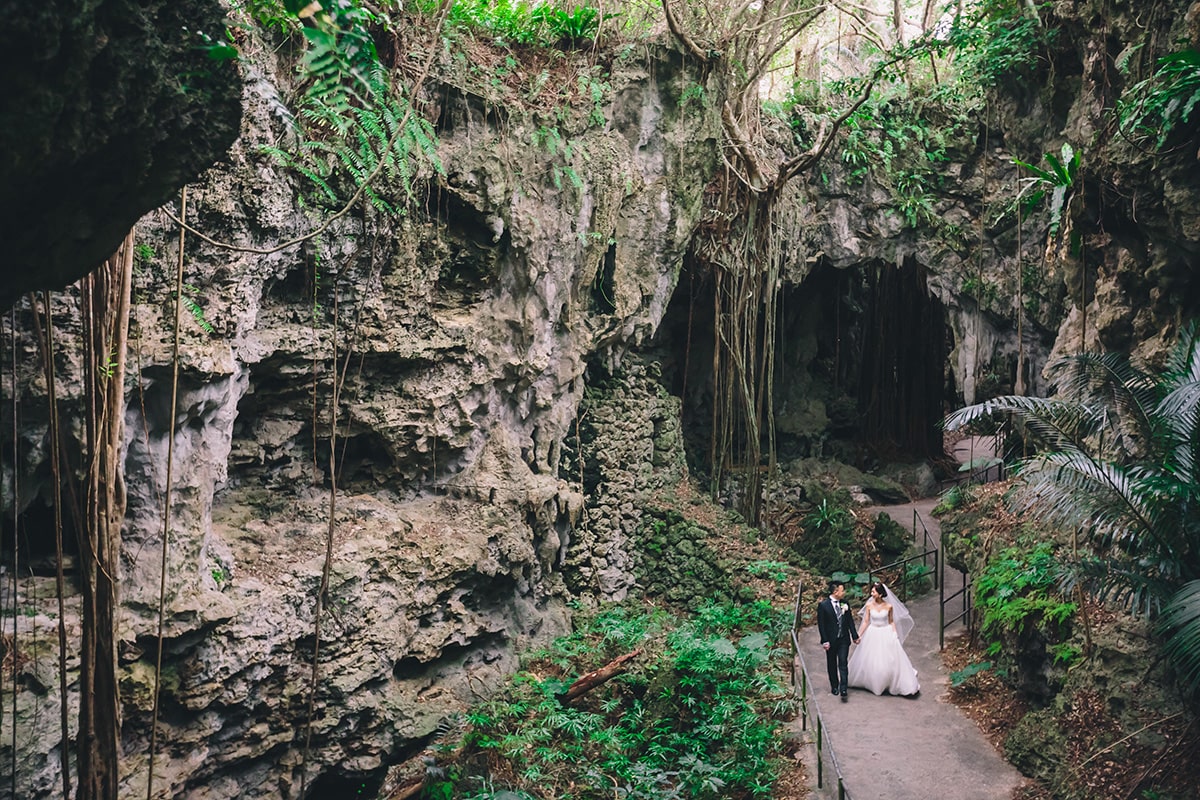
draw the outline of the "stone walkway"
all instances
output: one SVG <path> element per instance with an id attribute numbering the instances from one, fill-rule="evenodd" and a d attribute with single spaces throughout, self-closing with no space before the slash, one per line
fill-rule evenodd
<path id="1" fill-rule="evenodd" d="M 815 624 L 799 630 L 800 647 L 809 675 L 809 729 L 802 732 L 799 718 L 794 724 L 795 735 L 806 744 L 799 749 L 811 778 L 814 798 L 838 798 L 838 784 L 830 750 L 844 778 L 845 797 L 855 800 L 931 800 L 1007 800 L 1024 778 L 999 755 L 975 724 L 945 698 L 950 679 L 940 660 L 938 595 L 936 591 L 907 603 L 916 623 L 904 646 L 918 672 L 922 693 L 912 698 L 874 695 L 865 690 L 851 689 L 847 703 L 830 694 L 824 656 Z M 938 523 L 929 513 L 938 501 L 934 499 L 870 510 L 875 513 L 885 511 L 895 520 L 911 528 L 915 509 L 936 543 L 940 538 Z M 816 789 L 816 715 L 819 710 L 824 722 L 823 739 L 824 788 Z M 806 615 L 812 613 L 818 598 L 810 594 L 804 598 Z M 958 573 L 953 573 L 947 592 L 960 588 Z M 960 623 L 947 631 L 947 638 L 966 632 Z"/>

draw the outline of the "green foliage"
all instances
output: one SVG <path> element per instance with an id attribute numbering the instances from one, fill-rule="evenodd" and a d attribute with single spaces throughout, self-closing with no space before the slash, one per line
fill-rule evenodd
<path id="1" fill-rule="evenodd" d="M 787 582 L 789 565 L 783 562 L 770 560 L 759 560 L 747 564 L 745 568 L 748 573 L 753 576 L 758 577 L 766 576 L 775 581 L 781 583 Z"/>
<path id="2" fill-rule="evenodd" d="M 156 257 L 156 252 L 150 245 L 143 242 L 135 244 L 134 253 L 134 263 L 139 266 L 144 266 L 153 262 Z"/>
<path id="3" fill-rule="evenodd" d="M 1049 543 L 1039 543 L 1031 552 L 1018 548 L 1008 548 L 997 555 L 975 579 L 976 608 L 981 612 L 980 634 L 994 643 L 1009 633 L 1021 634 L 1032 625 L 1044 631 L 1050 626 L 1060 626 L 1069 619 L 1077 607 L 1074 603 L 1064 601 L 1054 589 L 1061 570 Z"/>
<path id="4" fill-rule="evenodd" d="M 734 594 L 729 575 L 717 553 L 706 544 L 710 532 L 673 511 L 666 511 L 660 516 L 647 515 L 637 537 L 639 545 L 634 555 L 635 571 L 647 596 L 660 597 L 670 602 L 692 607 L 715 600 L 730 600 Z"/>
<path id="5" fill-rule="evenodd" d="M 1126 91 L 1118 105 L 1118 115 L 1122 131 L 1131 137 L 1152 139 L 1158 148 L 1163 148 L 1173 134 L 1192 123 L 1192 114 L 1200 100 L 1200 52 L 1190 48 L 1164 56 L 1157 63 L 1156 71 L 1152 76 L 1133 85 Z M 1196 126 L 1190 125 L 1193 135 Z"/>
<path id="6" fill-rule="evenodd" d="M 1082 652 L 1076 645 L 1066 642 L 1054 644 L 1050 649 L 1050 652 L 1054 663 L 1069 667 L 1071 664 L 1075 663 L 1082 654 Z"/>
<path id="7" fill-rule="evenodd" d="M 1080 162 L 1080 154 L 1072 148 L 1069 143 L 1064 143 L 1061 148 L 1062 160 L 1047 152 L 1043 157 L 1051 169 L 1047 170 L 1014 158 L 1014 163 L 1033 173 L 1032 177 L 1023 179 L 1027 186 L 1020 193 L 1025 199 L 1026 208 L 1030 209 L 1037 206 L 1049 191 L 1051 197 L 1049 234 L 1052 238 L 1057 235 L 1068 200 L 1068 194 L 1075 182 Z"/>
<path id="8" fill-rule="evenodd" d="M 909 228 L 936 227 L 941 223 L 934 202 L 943 182 L 941 167 L 947 162 L 952 147 L 973 137 L 974 129 L 967 108 L 948 96 L 931 97 L 916 93 L 905 84 L 899 83 L 879 90 L 852 114 L 843 125 L 844 135 L 841 156 L 850 184 L 861 184 L 869 176 L 890 191 L 895 209 L 902 215 Z M 847 93 L 854 88 L 849 82 L 835 82 L 832 86 L 835 93 Z"/>
<path id="9" fill-rule="evenodd" d="M 785 709 L 786 690 L 774 677 L 785 651 L 775 645 L 786 629 L 786 617 L 762 602 L 742 605 L 712 605 L 701 608 L 695 618 L 684 622 L 657 611 L 642 613 L 629 608 L 608 608 L 592 618 L 579 618 L 580 628 L 538 655 L 537 671 L 518 672 L 507 691 L 470 709 L 462 756 L 453 767 L 438 766 L 439 798 L 496 797 L 498 776 L 507 776 L 503 791 L 578 800 L 609 798 L 676 798 L 769 797 L 778 766 L 777 710 Z M 636 646 L 645 652 L 632 663 L 630 671 L 587 693 L 583 702 L 567 706 L 559 700 L 574 676 L 593 669 Z M 543 677 L 551 664 L 562 672 Z M 491 794 L 472 794 L 481 785 Z"/>
<path id="10" fill-rule="evenodd" d="M 931 512 L 936 517 L 940 516 L 951 511 L 958 511 L 963 506 L 970 504 L 976 497 L 976 492 L 971 486 L 964 483 L 956 483 L 942 493 L 942 497 Z"/>
<path id="11" fill-rule="evenodd" d="M 986 280 L 981 275 L 969 274 L 962 277 L 961 289 L 962 293 L 974 298 L 983 306 L 996 305 L 1000 297 L 998 288 L 995 283 Z"/>
<path id="12" fill-rule="evenodd" d="M 436 138 L 431 124 L 417 113 L 391 82 L 389 73 L 378 60 L 371 28 L 388 23 L 387 19 L 350 1 L 311 16 L 312 24 L 301 28 L 305 48 L 297 69 L 304 88 L 295 121 L 300 142 L 296 147 L 262 147 L 263 152 L 307 178 L 316 191 L 317 201 L 338 206 L 351 193 L 360 189 L 369 202 L 384 214 L 399 214 L 397 207 L 381 193 L 376 185 L 380 176 L 398 184 L 408 200 L 412 197 L 412 184 L 417 162 L 423 160 L 441 173 L 442 167 L 436 155 Z M 294 14 L 294 0 L 286 0 L 287 10 Z"/>
<path id="13" fill-rule="evenodd" d="M 180 300 L 181 305 L 189 314 L 195 323 L 206 333 L 210 335 L 214 334 L 215 330 L 204 314 L 204 311 L 196 299 L 200 291 L 194 285 L 184 284 L 182 296 Z M 172 292 L 172 299 L 176 294 Z"/>
<path id="14" fill-rule="evenodd" d="M 1052 367 L 1058 398 L 1001 397 L 958 411 L 946 420 L 948 429 L 970 426 L 998 415 L 1008 416 L 1040 452 L 1020 463 L 1011 500 L 1030 521 L 1083 531 L 1092 551 L 1071 563 L 1063 588 L 1081 587 L 1101 599 L 1109 598 L 1152 616 L 1161 607 L 1160 629 L 1166 637 L 1164 650 L 1178 668 L 1185 687 L 1200 691 L 1200 501 L 1200 326 L 1193 322 L 1184 327 L 1163 368 L 1151 372 L 1135 365 L 1125 355 L 1085 353 L 1056 362 Z"/>
<path id="15" fill-rule="evenodd" d="M 857 569 L 862 566 L 862 554 L 854 539 L 854 518 L 844 507 L 825 498 L 802 520 L 803 533 L 794 546 L 797 553 L 816 571 L 822 574 L 831 574 L 844 569 Z"/>
<path id="16" fill-rule="evenodd" d="M 880 513 L 875 520 L 872 533 L 876 547 L 880 551 L 891 556 L 901 555 L 908 547 L 913 537 L 905 527 L 894 520 L 886 513 Z"/>
<path id="17" fill-rule="evenodd" d="M 1040 56 L 1057 32 L 1042 26 L 1037 16 L 1023 0 L 984 0 L 971 4 L 968 13 L 956 16 L 946 41 L 955 52 L 956 63 L 963 79 L 985 88 L 994 87 L 1006 81 L 1016 81 L 1031 74 Z"/>
<path id="18" fill-rule="evenodd" d="M 958 687 L 963 685 L 976 675 L 990 671 L 993 669 L 993 663 L 989 661 L 977 662 L 968 665 L 962 669 L 950 672 L 950 679 L 952 687 Z"/>
<path id="19" fill-rule="evenodd" d="M 701 83 L 688 83 L 680 97 L 680 105 L 685 106 L 693 102 L 697 103 L 702 106 L 707 102 L 707 94 L 705 88 Z"/>
<path id="20" fill-rule="evenodd" d="M 620 16 L 613 13 L 602 14 L 598 8 L 583 4 L 551 2 L 538 3 L 525 0 L 458 0 L 451 8 L 448 22 L 456 28 L 489 33 L 501 44 L 526 46 L 583 45 L 595 38 L 602 22 Z M 418 0 L 417 7 L 425 13 L 432 13 L 439 5 L 438 0 Z"/>

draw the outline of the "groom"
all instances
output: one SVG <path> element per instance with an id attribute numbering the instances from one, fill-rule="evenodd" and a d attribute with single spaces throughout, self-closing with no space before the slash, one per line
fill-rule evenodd
<path id="1" fill-rule="evenodd" d="M 828 674 L 833 695 L 840 694 L 843 702 L 847 702 L 847 686 L 848 658 L 851 641 L 858 643 L 857 629 L 848 605 L 842 601 L 845 591 L 845 582 L 834 580 L 829 583 L 828 590 L 829 596 L 818 604 L 817 619 L 822 646 L 826 653 Z"/>

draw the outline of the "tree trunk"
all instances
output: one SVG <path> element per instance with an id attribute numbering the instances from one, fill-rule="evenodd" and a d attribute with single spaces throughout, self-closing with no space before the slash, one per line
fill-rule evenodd
<path id="1" fill-rule="evenodd" d="M 117 681 L 116 624 L 120 531 L 125 511 L 126 497 L 120 458 L 123 436 L 125 359 L 134 243 L 132 231 L 112 258 L 80 282 L 84 345 L 84 374 L 88 417 L 85 447 L 86 485 L 80 547 L 80 575 L 82 602 L 82 633 L 78 751 L 79 800 L 117 800 L 118 766 L 120 755 L 120 707 Z"/>

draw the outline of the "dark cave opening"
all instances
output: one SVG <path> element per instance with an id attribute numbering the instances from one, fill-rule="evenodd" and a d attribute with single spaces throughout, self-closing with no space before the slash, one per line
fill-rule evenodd
<path id="1" fill-rule="evenodd" d="M 373 798 L 378 796 L 386 776 L 386 769 L 381 768 L 368 772 L 352 772 L 337 770 L 326 771 L 316 778 L 305 796 L 307 800 L 347 800 L 351 798 Z"/>
<path id="2" fill-rule="evenodd" d="M 51 504 L 35 498 L 19 516 L 16 523 L 18 533 L 16 544 L 17 550 L 15 562 L 21 576 L 33 575 L 43 577 L 56 575 L 57 547 L 55 533 L 55 513 Z M 62 513 L 62 545 L 65 571 L 73 574 L 75 562 L 80 552 L 78 530 L 73 516 L 65 504 Z M 0 526 L 0 562 L 10 569 L 14 563 L 14 521 L 9 510 Z"/>
<path id="3" fill-rule="evenodd" d="M 910 260 L 899 266 L 872 261 L 849 268 L 837 268 L 822 259 L 799 285 L 785 285 L 779 292 L 774 381 L 774 405 L 777 456 L 781 461 L 809 457 L 837 460 L 867 469 L 882 459 L 939 458 L 943 455 L 940 422 L 945 412 L 948 326 L 944 307 L 928 290 L 925 268 Z M 667 390 L 682 398 L 682 417 L 689 470 L 701 480 L 709 474 L 713 412 L 714 297 L 711 276 L 685 269 L 649 354 L 659 361 Z"/>

